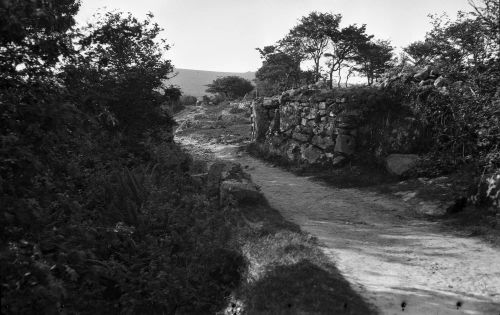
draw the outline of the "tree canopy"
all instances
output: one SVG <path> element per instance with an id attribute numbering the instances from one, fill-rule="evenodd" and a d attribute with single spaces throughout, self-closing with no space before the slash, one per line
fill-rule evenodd
<path id="1" fill-rule="evenodd" d="M 341 18 L 340 14 L 323 13 L 314 11 L 300 19 L 298 24 L 290 30 L 288 35 L 281 41 L 281 45 L 288 46 L 294 46 L 298 44 L 299 50 L 303 55 L 304 57 L 312 60 L 314 64 L 314 80 L 317 81 L 320 76 L 320 61 L 331 37 L 335 37 Z"/>
<path id="2" fill-rule="evenodd" d="M 263 60 L 262 66 L 256 73 L 256 84 L 260 94 L 265 95 L 270 95 L 275 94 L 290 87 L 298 85 L 302 77 L 302 72 L 300 68 L 300 61 L 295 59 L 290 55 L 282 51 L 275 46 L 267 46 L 262 49 L 257 49 L 260 53 Z"/>
<path id="3" fill-rule="evenodd" d="M 373 36 L 370 36 L 365 33 L 366 29 L 366 24 L 359 27 L 356 25 L 351 25 L 340 30 L 336 30 L 329 33 L 329 50 L 323 55 L 328 58 L 327 64 L 330 83 L 333 87 L 333 72 L 338 71 L 339 80 L 338 81 L 338 86 L 340 86 L 341 80 L 341 72 L 347 62 L 356 62 L 356 57 L 359 56 L 363 46 L 366 45 Z"/>
<path id="4" fill-rule="evenodd" d="M 323 66 L 327 67 L 326 75 L 333 89 L 334 73 L 337 72 L 339 87 L 343 71 L 347 68 L 346 84 L 351 74 L 355 72 L 367 77 L 369 85 L 373 83 L 374 79 L 380 76 L 388 66 L 384 64 L 392 58 L 392 49 L 387 41 L 374 40 L 373 35 L 366 34 L 366 25 L 359 26 L 355 24 L 344 27 L 340 26 L 342 19 L 340 14 L 316 12 L 311 13 L 299 19 L 298 24 L 291 29 L 285 37 L 277 41 L 276 45 L 267 46 L 262 49 L 257 48 L 263 60 L 262 66 L 257 72 L 257 85 L 260 90 L 276 92 L 280 89 L 285 89 L 295 87 L 301 84 L 316 83 L 323 75 Z M 301 64 L 307 61 L 312 62 L 313 66 L 312 71 L 305 71 L 301 69 Z"/>
<path id="5" fill-rule="evenodd" d="M 251 82 L 243 78 L 236 76 L 227 76 L 218 78 L 211 83 L 207 85 L 206 92 L 216 94 L 221 94 L 225 97 L 230 99 L 244 96 L 248 93 L 252 91 L 254 87 Z"/>
<path id="6" fill-rule="evenodd" d="M 359 46 L 358 53 L 354 58 L 358 65 L 356 70 L 365 75 L 367 79 L 368 85 L 373 84 L 374 80 L 382 75 L 391 66 L 387 63 L 392 59 L 392 51 L 393 49 L 388 41 L 376 40 L 378 41 L 373 41 L 367 42 Z"/>

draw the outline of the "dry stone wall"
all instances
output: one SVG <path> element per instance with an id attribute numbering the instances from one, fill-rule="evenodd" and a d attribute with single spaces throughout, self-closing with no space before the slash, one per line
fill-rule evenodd
<path id="1" fill-rule="evenodd" d="M 365 87 L 342 89 L 317 89 L 313 86 L 286 91 L 281 95 L 269 98 L 255 99 L 252 105 L 253 115 L 254 140 L 271 155 L 280 156 L 291 162 L 303 163 L 312 165 L 317 164 L 340 165 L 351 158 L 362 155 L 380 158 L 392 152 L 409 153 L 416 150 L 414 146 L 418 137 L 418 127 L 408 110 L 395 102 L 381 89 Z"/>

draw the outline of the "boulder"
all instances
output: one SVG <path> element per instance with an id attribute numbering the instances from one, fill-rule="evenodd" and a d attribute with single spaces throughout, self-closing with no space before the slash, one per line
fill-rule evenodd
<path id="1" fill-rule="evenodd" d="M 292 134 L 292 138 L 299 141 L 304 142 L 308 142 L 310 138 L 309 135 L 301 133 L 295 132 Z"/>
<path id="2" fill-rule="evenodd" d="M 312 140 L 312 144 L 324 150 L 335 145 L 335 143 L 331 137 L 322 137 L 317 135 L 315 136 L 314 136 Z"/>
<path id="3" fill-rule="evenodd" d="M 210 196 L 214 196 L 218 194 L 220 186 L 223 181 L 231 179 L 238 180 L 242 180 L 244 179 L 249 180 L 250 176 L 242 170 L 241 165 L 233 162 L 226 161 L 224 162 L 216 162 L 211 165 L 208 172 L 206 182 L 207 180 L 207 189 Z"/>
<path id="4" fill-rule="evenodd" d="M 244 202 L 250 202 L 260 200 L 262 196 L 259 190 L 258 186 L 249 180 L 245 179 L 237 180 L 233 179 L 229 179 L 223 181 L 220 186 L 220 200 L 221 204 L 226 204 L 232 201 L 235 201 L 239 203 Z"/>
<path id="5" fill-rule="evenodd" d="M 389 173 L 396 175 L 401 175 L 412 168 L 415 165 L 419 158 L 418 155 L 412 154 L 392 154 L 387 157 L 385 161 L 386 163 L 386 167 Z"/>

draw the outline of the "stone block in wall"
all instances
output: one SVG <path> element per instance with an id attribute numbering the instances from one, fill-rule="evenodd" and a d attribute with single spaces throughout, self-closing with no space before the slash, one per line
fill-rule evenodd
<path id="1" fill-rule="evenodd" d="M 310 135 L 314 134 L 314 129 L 311 127 L 307 125 L 305 126 L 298 126 L 297 131 L 298 132 Z"/>
<path id="2" fill-rule="evenodd" d="M 327 108 L 327 112 L 330 112 L 334 114 L 334 115 L 338 115 L 345 110 L 345 106 L 342 104 L 337 103 L 333 103 Z"/>
<path id="3" fill-rule="evenodd" d="M 306 126 L 313 128 L 316 128 L 317 126 L 316 120 L 308 120 Z"/>
<path id="4" fill-rule="evenodd" d="M 300 116 L 297 108 L 293 106 L 292 106 L 284 105 L 286 106 L 281 106 L 280 111 L 280 131 L 283 132 L 290 129 L 299 124 L 300 124 Z"/>
<path id="5" fill-rule="evenodd" d="M 308 114 L 307 113 L 306 119 L 316 119 L 316 118 L 318 114 L 318 110 L 313 108 L 311 108 Z"/>
<path id="6" fill-rule="evenodd" d="M 303 145 L 301 148 L 301 158 L 306 161 L 310 164 L 314 164 L 318 162 L 321 158 L 323 156 L 323 152 L 319 149 L 311 145 Z"/>
<path id="7" fill-rule="evenodd" d="M 332 98 L 335 92 L 333 91 L 335 90 L 326 89 L 322 89 L 318 91 L 316 91 L 316 92 L 311 98 L 312 101 L 321 102 L 325 102 Z"/>
<path id="8" fill-rule="evenodd" d="M 322 123 L 318 124 L 317 125 L 317 126 L 312 129 L 312 133 L 315 135 L 324 135 L 325 128 L 324 124 L 320 124 Z"/>
<path id="9" fill-rule="evenodd" d="M 324 137 L 317 135 L 312 138 L 312 144 L 324 150 L 328 149 L 328 148 L 332 149 L 335 145 L 335 141 L 330 137 L 326 136 L 327 137 Z"/>
<path id="10" fill-rule="evenodd" d="M 291 138 L 293 131 L 294 130 L 290 129 L 288 130 L 281 133 L 281 134 L 288 138 Z"/>
<path id="11" fill-rule="evenodd" d="M 286 148 L 285 152 L 287 159 L 291 161 L 295 161 L 299 159 L 300 157 L 300 144 L 294 141 L 291 141 Z"/>
<path id="12" fill-rule="evenodd" d="M 334 122 L 329 122 L 325 124 L 324 131 L 325 135 L 329 136 L 333 136 L 333 135 L 337 134 Z"/>
<path id="13" fill-rule="evenodd" d="M 279 106 L 280 104 L 279 98 L 277 97 L 270 97 L 272 98 L 265 97 L 262 102 L 262 106 L 266 108 L 275 108 Z"/>
<path id="14" fill-rule="evenodd" d="M 341 153 L 345 155 L 350 155 L 354 154 L 355 150 L 355 137 L 354 137 L 350 135 L 345 135 L 339 134 L 336 139 L 335 144 L 335 149 L 334 147 L 335 152 Z"/>
<path id="15" fill-rule="evenodd" d="M 310 136 L 306 134 L 295 132 L 292 134 L 292 138 L 299 141 L 304 142 L 308 142 L 310 140 Z"/>
<path id="16" fill-rule="evenodd" d="M 283 105 L 291 99 L 290 95 L 286 92 L 284 92 L 279 96 L 278 101 L 280 105 Z"/>

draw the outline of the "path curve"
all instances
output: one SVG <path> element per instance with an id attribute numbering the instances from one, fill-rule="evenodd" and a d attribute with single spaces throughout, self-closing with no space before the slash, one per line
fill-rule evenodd
<path id="1" fill-rule="evenodd" d="M 193 145 L 215 154 L 217 158 L 236 161 L 242 164 L 274 208 L 280 211 L 286 219 L 300 225 L 303 230 L 317 237 L 323 245 L 322 249 L 335 264 L 356 291 L 379 309 L 381 314 L 463 314 L 500 315 L 500 250 L 474 238 L 459 237 L 452 233 L 443 231 L 439 224 L 415 218 L 410 208 L 402 200 L 360 190 L 332 188 L 304 177 L 300 177 L 247 155 L 235 154 L 234 147 L 206 143 L 194 143 L 190 138 L 179 138 L 180 142 L 188 146 Z"/>

